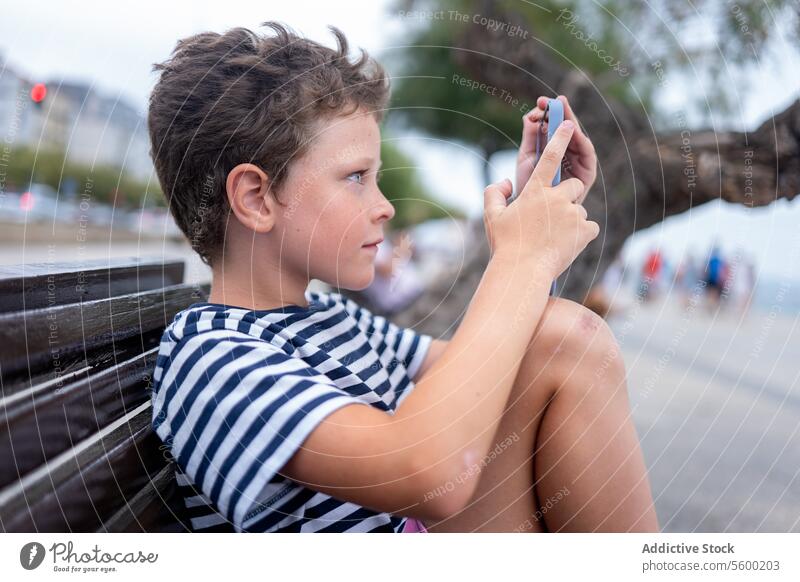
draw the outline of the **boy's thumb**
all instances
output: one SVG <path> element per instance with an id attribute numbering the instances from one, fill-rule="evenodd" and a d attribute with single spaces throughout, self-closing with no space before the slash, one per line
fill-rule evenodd
<path id="1" fill-rule="evenodd" d="M 511 196 L 513 188 L 511 181 L 507 178 L 500 182 L 491 184 L 484 189 L 484 208 L 486 213 L 492 213 L 499 209 L 506 208 L 506 199 Z"/>

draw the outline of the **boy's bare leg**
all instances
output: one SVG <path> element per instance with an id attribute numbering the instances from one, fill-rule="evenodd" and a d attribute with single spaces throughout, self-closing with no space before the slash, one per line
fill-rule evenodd
<path id="1" fill-rule="evenodd" d="M 426 525 L 433 532 L 496 531 L 581 531 L 659 531 L 646 471 L 636 432 L 630 417 L 624 366 L 616 341 L 604 321 L 578 304 L 560 299 L 551 299 L 520 368 L 495 440 L 497 444 L 484 461 L 476 494 L 467 508 L 450 519 Z"/>

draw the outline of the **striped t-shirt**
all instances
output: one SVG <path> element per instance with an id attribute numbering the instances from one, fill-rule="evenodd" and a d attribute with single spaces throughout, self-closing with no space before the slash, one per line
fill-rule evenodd
<path id="1" fill-rule="evenodd" d="M 339 294 L 306 292 L 307 307 L 292 305 L 270 310 L 254 310 L 213 303 L 197 303 L 178 313 L 163 333 L 153 379 L 153 428 L 176 460 L 178 485 L 184 495 L 187 517 L 194 531 L 321 532 L 400 532 L 406 518 L 374 511 L 302 486 L 277 474 L 313 430 L 329 414 L 343 406 L 356 403 L 372 405 L 391 414 L 414 387 L 414 380 L 433 338 L 399 327 Z"/>

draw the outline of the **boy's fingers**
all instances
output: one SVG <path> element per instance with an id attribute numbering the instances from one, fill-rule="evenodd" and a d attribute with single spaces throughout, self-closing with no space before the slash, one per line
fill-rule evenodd
<path id="1" fill-rule="evenodd" d="M 536 132 L 539 130 L 539 122 L 533 118 L 530 114 L 523 117 L 523 125 L 522 136 L 520 146 L 520 150 L 524 152 L 532 152 L 534 148 Z"/>
<path id="2" fill-rule="evenodd" d="M 595 239 L 599 235 L 600 229 L 599 224 L 594 221 L 587 221 L 586 223 L 588 228 L 587 229 L 589 233 L 590 241 Z"/>
<path id="3" fill-rule="evenodd" d="M 580 204 L 580 199 L 585 189 L 585 185 L 580 179 L 573 177 L 561 182 L 555 189 L 560 191 L 564 191 L 571 202 Z"/>
<path id="4" fill-rule="evenodd" d="M 580 137 L 584 136 L 584 135 L 579 125 L 577 118 L 572 109 L 568 101 L 567 97 L 563 95 L 559 95 L 557 98 L 562 102 L 564 109 L 564 116 L 565 120 L 569 119 L 575 123 L 575 134 Z"/>
<path id="5" fill-rule="evenodd" d="M 566 119 L 558 128 L 553 136 L 552 140 L 547 143 L 544 149 L 540 159 L 534 169 L 529 181 L 540 182 L 546 184 L 551 184 L 571 139 L 574 129 L 574 123 Z"/>
<path id="6" fill-rule="evenodd" d="M 498 183 L 491 184 L 484 189 L 484 205 L 486 213 L 494 213 L 499 209 L 506 208 L 506 200 L 511 194 L 513 189 L 510 179 L 506 179 Z"/>

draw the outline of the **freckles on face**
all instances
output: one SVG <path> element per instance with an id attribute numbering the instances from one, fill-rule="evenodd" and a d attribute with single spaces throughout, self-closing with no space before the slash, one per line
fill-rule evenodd
<path id="1" fill-rule="evenodd" d="M 382 225 L 371 222 L 369 208 L 374 202 L 377 189 L 374 180 L 380 157 L 380 132 L 373 115 L 357 112 L 351 116 L 334 118 L 319 129 L 312 139 L 309 151 L 292 165 L 284 188 L 294 209 L 290 220 L 284 220 L 284 251 L 296 261 L 302 261 L 310 276 L 329 282 L 334 278 L 342 286 L 359 285 L 374 275 L 374 256 L 362 246 L 381 235 Z M 366 169 L 366 175 L 357 174 Z"/>

